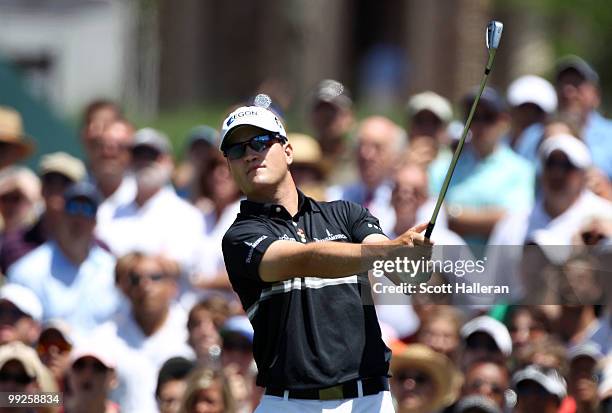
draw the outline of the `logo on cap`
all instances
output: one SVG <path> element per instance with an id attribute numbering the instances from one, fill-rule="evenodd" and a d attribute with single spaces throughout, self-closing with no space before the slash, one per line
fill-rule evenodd
<path id="1" fill-rule="evenodd" d="M 253 110 L 245 110 L 247 111 L 239 112 L 233 115 L 227 120 L 226 125 L 229 126 L 238 118 L 240 118 L 246 116 L 256 116 L 258 115 L 257 111 Z"/>

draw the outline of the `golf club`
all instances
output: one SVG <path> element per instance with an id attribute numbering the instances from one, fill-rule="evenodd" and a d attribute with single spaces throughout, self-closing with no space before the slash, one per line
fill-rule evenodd
<path id="1" fill-rule="evenodd" d="M 445 196 L 457 162 L 460 155 L 474 115 L 475 111 L 488 79 L 489 74 L 492 68 L 496 52 L 499 45 L 503 29 L 503 23 L 493 20 L 488 23 L 486 30 L 486 44 L 488 51 L 488 59 L 478 93 L 477 94 L 472 105 L 464 127 L 463 132 L 456 149 L 439 194 L 435 208 L 425 233 L 425 237 L 429 239 L 433 231 L 439 211 Z"/>

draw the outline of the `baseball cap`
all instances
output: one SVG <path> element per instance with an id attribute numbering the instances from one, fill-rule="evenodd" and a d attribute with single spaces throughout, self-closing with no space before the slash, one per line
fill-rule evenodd
<path id="1" fill-rule="evenodd" d="M 526 103 L 531 103 L 536 105 L 542 109 L 546 113 L 553 113 L 557 107 L 557 97 L 556 92 L 552 84 L 545 79 L 541 77 L 533 75 L 527 75 L 518 78 L 511 83 L 507 91 L 507 99 L 509 104 L 513 107 L 519 106 Z"/>
<path id="2" fill-rule="evenodd" d="M 45 323 L 41 332 L 40 337 L 41 337 L 48 332 L 53 330 L 58 332 L 65 341 L 71 345 L 74 345 L 74 341 L 72 335 L 72 328 L 67 322 L 63 320 L 58 318 L 54 318 L 49 320 Z"/>
<path id="3" fill-rule="evenodd" d="M 71 362 L 73 363 L 82 358 L 87 357 L 92 357 L 99 361 L 105 366 L 110 369 L 116 369 L 116 362 L 115 358 L 107 346 L 102 342 L 88 339 L 79 342 L 71 354 Z"/>
<path id="4" fill-rule="evenodd" d="M 506 111 L 507 107 L 506 103 L 503 98 L 496 90 L 488 86 L 484 88 L 479 101 L 479 105 L 486 105 L 492 110 L 497 113 L 501 113 Z M 472 105 L 479 91 L 479 87 L 474 87 L 470 92 L 465 95 L 463 99 L 463 103 L 468 106 Z"/>
<path id="5" fill-rule="evenodd" d="M 246 316 L 234 316 L 227 319 L 220 331 L 221 336 L 224 337 L 228 336 L 230 334 L 235 333 L 247 339 L 252 343 L 253 341 L 254 331 L 252 326 L 249 320 Z"/>
<path id="6" fill-rule="evenodd" d="M 564 72 L 568 70 L 574 70 L 587 81 L 592 82 L 590 83 L 598 84 L 599 80 L 599 76 L 592 66 L 583 59 L 578 56 L 574 55 L 567 55 L 558 60 L 556 66 L 555 70 L 556 76 L 554 77 L 558 80 L 559 76 Z"/>
<path id="7" fill-rule="evenodd" d="M 67 188 L 67 189 L 64 193 L 64 199 L 66 203 L 76 199 L 85 199 L 88 201 L 97 209 L 101 202 L 101 196 L 95 186 L 90 183 L 85 181 L 81 181 L 74 184 Z"/>
<path id="8" fill-rule="evenodd" d="M 569 349 L 567 355 L 568 360 L 571 362 L 578 358 L 583 357 L 588 357 L 596 362 L 600 360 L 603 356 L 600 346 L 596 343 L 589 341 L 579 344 L 574 346 Z"/>
<path id="9" fill-rule="evenodd" d="M 191 129 L 188 135 L 187 142 L 187 146 L 191 146 L 197 142 L 202 142 L 207 144 L 210 146 L 216 146 L 218 142 L 219 134 L 217 130 L 207 125 L 200 125 Z"/>
<path id="10" fill-rule="evenodd" d="M 35 350 L 32 348 L 19 341 L 14 341 L 7 344 L 0 346 L 0 368 L 1 370 L 8 361 L 15 360 L 19 362 L 23 367 L 26 373 L 31 379 L 40 378 L 42 372 L 45 368 L 39 358 Z"/>
<path id="11" fill-rule="evenodd" d="M 534 381 L 543 387 L 547 392 L 561 400 L 566 397 L 567 392 L 566 387 L 566 383 L 562 376 L 557 371 L 553 369 L 544 370 L 534 365 L 530 365 L 514 374 L 512 378 L 512 387 L 516 389 L 521 382 L 528 381 Z"/>
<path id="12" fill-rule="evenodd" d="M 132 148 L 140 146 L 145 146 L 150 147 L 156 150 L 161 153 L 166 154 L 170 154 L 172 151 L 170 143 L 168 137 L 163 133 L 155 129 L 151 128 L 144 128 L 137 131 L 134 135 L 132 146 Z"/>
<path id="13" fill-rule="evenodd" d="M 225 150 L 227 142 L 231 135 L 237 128 L 249 126 L 261 129 L 269 132 L 276 133 L 286 138 L 287 136 L 285 129 L 278 117 L 270 110 L 266 108 L 257 106 L 242 106 L 229 114 L 223 122 L 221 130 L 221 141 L 219 147 L 221 151 Z"/>
<path id="14" fill-rule="evenodd" d="M 336 80 L 330 79 L 325 79 L 320 81 L 315 90 L 314 97 L 314 103 L 315 105 L 320 102 L 326 102 L 342 108 L 348 108 L 352 106 L 352 101 L 348 89 L 343 84 Z"/>
<path id="15" fill-rule="evenodd" d="M 20 311 L 29 316 L 36 321 L 40 322 L 42 320 L 43 312 L 42 304 L 34 292 L 28 288 L 18 284 L 9 283 L 0 288 L 0 300 L 5 300 L 11 303 L 20 310 Z"/>
<path id="16" fill-rule="evenodd" d="M 86 174 L 86 170 L 84 164 L 78 159 L 64 152 L 55 152 L 43 156 L 39 164 L 39 174 L 42 176 L 49 173 L 57 173 L 69 178 L 72 182 L 77 182 L 83 179 Z"/>
<path id="17" fill-rule="evenodd" d="M 480 316 L 471 320 L 464 325 L 461 330 L 461 335 L 463 339 L 466 339 L 473 334 L 479 332 L 485 333 L 493 339 L 497 346 L 504 356 L 509 356 L 512 351 L 512 341 L 508 330 L 504 324 L 489 316 Z"/>
<path id="18" fill-rule="evenodd" d="M 308 135 L 299 133 L 290 133 L 288 136 L 288 140 L 294 150 L 294 154 L 293 159 L 294 163 L 319 165 L 322 158 L 322 152 L 319 143 L 312 137 Z"/>
<path id="19" fill-rule="evenodd" d="M 452 120 L 452 109 L 448 100 L 441 96 L 431 91 L 428 91 L 412 96 L 407 103 L 406 108 L 407 113 L 411 117 L 422 111 L 427 110 L 431 112 L 445 123 L 447 123 Z"/>
<path id="20" fill-rule="evenodd" d="M 455 407 L 453 411 L 455 413 L 462 413 L 466 412 L 475 413 L 475 412 L 482 413 L 502 413 L 502 410 L 490 399 L 486 397 L 479 395 L 471 395 L 463 398 L 459 400 Z"/>
<path id="21" fill-rule="evenodd" d="M 556 134 L 544 140 L 540 147 L 539 152 L 541 160 L 544 161 L 556 150 L 563 152 L 568 158 L 571 163 L 578 168 L 583 169 L 590 167 L 592 163 L 591 156 L 587 147 L 582 141 L 572 135 L 564 134 Z"/>

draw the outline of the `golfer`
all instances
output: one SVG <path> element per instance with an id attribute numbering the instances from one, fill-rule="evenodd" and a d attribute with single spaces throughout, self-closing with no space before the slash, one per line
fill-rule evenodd
<path id="1" fill-rule="evenodd" d="M 429 259 L 431 244 L 421 233 L 427 224 L 417 226 L 391 241 L 383 233 L 376 218 L 360 205 L 344 201 L 318 202 L 306 196 L 297 189 L 288 168 L 293 160 L 293 150 L 281 121 L 268 109 L 256 106 L 239 107 L 226 118 L 222 126 L 220 149 L 227 158 L 233 178 L 246 196 L 236 220 L 224 236 L 222 246 L 229 278 L 254 328 L 253 354 L 258 368 L 257 384 L 266 390 L 256 412 L 368 412 L 394 412 L 387 378 L 391 353 L 382 340 L 374 306 L 363 304 L 372 301 L 361 296 L 370 293 L 367 274 L 374 260 L 387 258 L 401 250 L 412 259 Z"/>

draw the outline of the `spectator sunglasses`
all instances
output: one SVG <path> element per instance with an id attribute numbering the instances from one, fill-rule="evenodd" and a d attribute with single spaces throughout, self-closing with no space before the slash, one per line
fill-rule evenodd
<path id="1" fill-rule="evenodd" d="M 246 141 L 229 146 L 224 152 L 224 156 L 231 160 L 236 160 L 242 158 L 246 152 L 247 146 L 254 150 L 255 152 L 260 153 L 269 148 L 277 142 L 283 144 L 288 140 L 279 134 L 268 133 L 268 134 L 257 135 Z"/>

